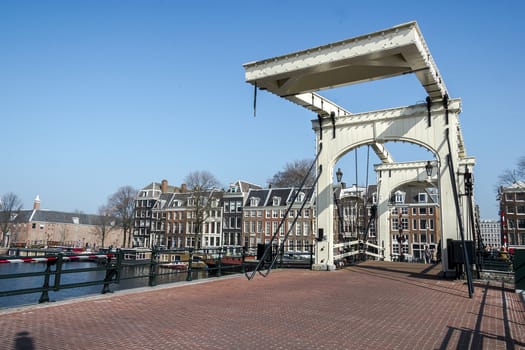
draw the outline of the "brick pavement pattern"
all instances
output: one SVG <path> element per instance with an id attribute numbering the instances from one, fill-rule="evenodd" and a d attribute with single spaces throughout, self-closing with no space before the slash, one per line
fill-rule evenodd
<path id="1" fill-rule="evenodd" d="M 266 279 L 259 275 L 249 282 L 244 276 L 232 276 L 125 291 L 73 300 L 0 311 L 0 348 L 21 350 L 70 349 L 330 349 L 525 349 L 525 308 L 520 295 L 499 285 L 476 280 L 474 297 L 469 298 L 465 281 L 437 279 L 429 265 L 375 262 L 362 264 L 331 272 L 303 270 L 274 270 Z"/>

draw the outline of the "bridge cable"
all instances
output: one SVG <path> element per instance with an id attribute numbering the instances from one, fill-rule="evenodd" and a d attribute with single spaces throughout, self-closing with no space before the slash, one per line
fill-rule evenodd
<path id="1" fill-rule="evenodd" d="M 303 189 L 305 184 L 319 157 L 322 150 L 322 143 L 319 143 L 319 148 L 316 156 L 305 175 L 299 187 L 293 196 L 288 207 L 287 208 L 284 215 L 280 221 L 278 226 L 275 231 L 270 241 L 263 254 L 260 258 L 258 263 L 256 267 L 251 274 L 245 273 L 245 275 L 250 281 L 255 276 L 256 272 L 258 272 L 263 268 L 265 261 L 271 253 L 272 249 L 272 244 L 275 240 L 280 230 L 287 218 L 291 209 L 297 198 L 299 194 Z M 321 174 L 322 167 L 320 167 L 316 178 L 312 186 L 311 191 L 316 185 Z M 274 258 L 269 268 L 267 275 L 271 269 L 275 260 Z"/>
<path id="2" fill-rule="evenodd" d="M 451 182 L 454 198 L 456 210 L 456 214 L 463 248 L 463 258 L 465 266 L 467 277 L 469 297 L 472 298 L 472 294 L 474 293 L 474 288 L 471 275 L 470 262 L 468 256 L 467 248 L 465 243 L 464 226 L 460 209 L 459 199 L 459 195 L 457 187 L 454 166 L 452 158 L 452 151 L 450 139 L 449 129 L 447 127 L 446 132 L 446 139 L 448 146 L 449 152 L 446 157 L 449 169 L 449 174 Z"/>
<path id="3" fill-rule="evenodd" d="M 299 217 L 299 215 L 303 210 L 307 202 L 307 198 L 312 198 L 313 192 L 315 189 L 315 184 L 317 183 L 320 176 L 322 172 L 322 167 L 320 165 L 319 170 L 313 185 L 309 190 L 308 194 L 302 204 L 297 215 L 294 216 L 294 218 L 283 239 L 279 246 L 278 253 L 274 255 L 270 264 L 268 267 L 266 272 L 258 271 L 263 277 L 267 277 L 271 271 L 276 262 L 278 257 L 283 255 L 285 243 L 289 235 L 292 231 Z M 293 202 L 291 202 L 289 207 L 293 206 Z M 298 189 L 296 193 L 299 193 Z"/>

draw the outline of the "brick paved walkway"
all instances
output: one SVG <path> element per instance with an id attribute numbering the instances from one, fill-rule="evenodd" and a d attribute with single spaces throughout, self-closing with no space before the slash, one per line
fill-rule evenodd
<path id="1" fill-rule="evenodd" d="M 266 279 L 258 275 L 250 282 L 242 276 L 230 277 L 129 291 L 124 291 L 76 300 L 0 311 L 0 348 L 5 349 L 222 349 L 489 349 L 525 349 L 525 309 L 521 296 L 512 290 L 477 282 L 474 297 L 469 299 L 465 282 L 435 279 L 435 270 L 420 272 L 430 265 L 382 263 L 366 263 L 332 272 L 320 272 L 305 270 L 275 270 Z"/>

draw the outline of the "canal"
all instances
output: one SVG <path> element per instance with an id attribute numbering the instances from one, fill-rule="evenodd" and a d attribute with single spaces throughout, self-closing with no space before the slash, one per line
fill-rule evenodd
<path id="1" fill-rule="evenodd" d="M 148 276 L 150 269 L 149 263 L 144 265 L 123 265 L 119 283 L 110 283 L 110 290 L 115 291 L 148 286 Z M 103 284 L 98 285 L 61 289 L 55 292 L 51 288 L 48 293 L 50 301 L 60 301 L 84 296 L 101 294 Z M 0 279 L 0 291 L 3 291 L 42 287 L 44 283 L 44 276 L 33 276 L 31 277 Z M 28 305 L 37 305 L 42 293 L 33 293 L 0 297 L 0 309 Z M 46 268 L 46 263 L 9 263 L 0 265 L 0 275 L 40 272 L 44 272 Z M 103 281 L 106 274 L 105 270 L 74 273 L 62 273 L 60 285 L 93 281 Z M 179 272 L 174 270 L 159 269 L 159 273 L 156 277 L 156 284 L 162 284 L 186 281 L 188 273 L 184 271 Z M 95 262 L 74 262 L 63 262 L 62 270 L 87 268 L 96 266 Z M 192 279 L 208 278 L 208 270 L 192 271 Z M 52 286 L 54 277 L 50 276 L 50 285 Z"/>

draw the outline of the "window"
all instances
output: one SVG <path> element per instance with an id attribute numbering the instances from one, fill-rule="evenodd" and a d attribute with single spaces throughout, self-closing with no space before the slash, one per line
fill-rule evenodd
<path id="1" fill-rule="evenodd" d="M 281 198 L 276 196 L 274 196 L 273 199 L 272 204 L 273 202 L 273 206 L 279 206 L 281 201 Z"/>
<path id="2" fill-rule="evenodd" d="M 252 207 L 258 206 L 259 202 L 260 199 L 256 197 L 252 197 L 251 199 L 250 197 L 250 206 L 254 206 Z"/>
<path id="3" fill-rule="evenodd" d="M 520 192 L 522 193 L 516 193 L 516 201 L 525 201 L 525 192 Z"/>
<path id="4" fill-rule="evenodd" d="M 422 215 L 426 215 L 427 213 L 427 208 L 425 207 L 420 207 L 419 210 L 419 214 Z"/>
<path id="5" fill-rule="evenodd" d="M 420 229 L 423 230 L 427 229 L 427 220 L 425 219 L 420 219 Z"/>
<path id="6" fill-rule="evenodd" d="M 408 218 L 402 218 L 401 221 L 402 228 L 405 230 L 408 230 L 409 227 L 408 222 Z"/>
<path id="7" fill-rule="evenodd" d="M 399 221 L 397 217 L 393 217 L 392 220 L 392 228 L 390 229 L 394 230 L 398 230 L 399 228 Z"/>
<path id="8" fill-rule="evenodd" d="M 427 194 L 425 193 L 419 193 L 418 196 L 418 202 L 421 203 L 426 203 L 427 201 Z"/>
<path id="9" fill-rule="evenodd" d="M 396 191 L 398 192 L 395 192 L 395 203 L 404 203 L 405 201 L 405 193 L 400 191 Z"/>
<path id="10" fill-rule="evenodd" d="M 525 206 L 521 205 L 517 206 L 517 214 L 525 214 Z"/>
<path id="11" fill-rule="evenodd" d="M 301 203 L 303 202 L 305 198 L 305 194 L 302 192 L 300 192 L 297 197 L 297 202 Z"/>

